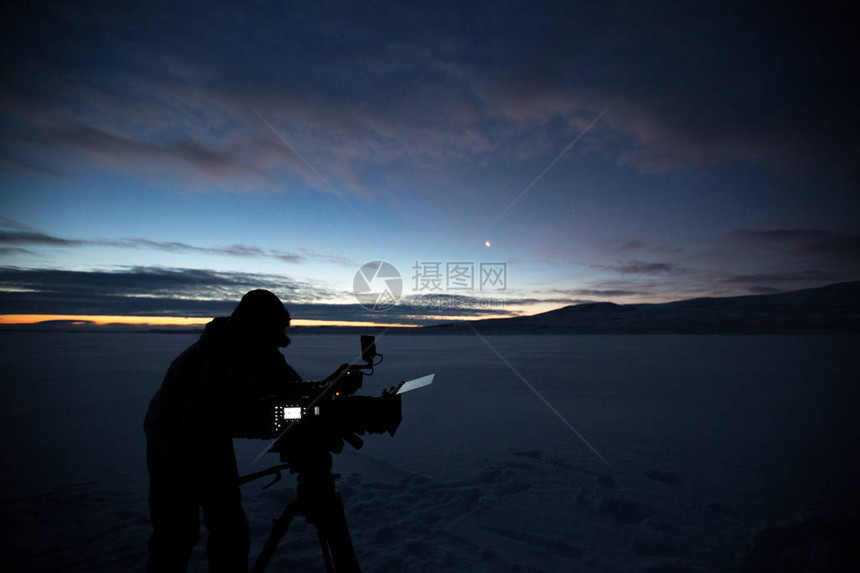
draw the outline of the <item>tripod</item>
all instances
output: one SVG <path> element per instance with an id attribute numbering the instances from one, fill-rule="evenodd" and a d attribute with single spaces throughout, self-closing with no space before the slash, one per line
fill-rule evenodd
<path id="1" fill-rule="evenodd" d="M 240 483 L 246 483 L 265 475 L 276 474 L 276 480 L 271 485 L 280 479 L 280 471 L 289 467 L 291 472 L 298 474 L 296 496 L 289 500 L 280 516 L 274 522 L 273 528 L 250 573 L 262 573 L 268 565 L 276 550 L 279 543 L 287 531 L 294 517 L 301 516 L 315 526 L 327 573 L 360 573 L 359 567 L 344 514 L 344 507 L 334 481 L 337 475 L 331 473 L 332 456 L 326 451 L 309 452 L 286 463 L 240 478 Z"/>

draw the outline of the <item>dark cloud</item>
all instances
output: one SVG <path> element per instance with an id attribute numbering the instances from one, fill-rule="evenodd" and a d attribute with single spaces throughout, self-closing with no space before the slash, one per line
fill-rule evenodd
<path id="1" fill-rule="evenodd" d="M 632 302 L 662 302 L 695 296 L 700 292 L 700 284 L 701 278 L 694 273 L 676 274 L 631 274 L 621 275 L 625 278 L 611 278 L 603 280 L 588 281 L 586 288 L 569 289 L 570 297 L 578 296 L 589 297 L 591 301 L 625 297 L 630 298 Z"/>
<path id="2" fill-rule="evenodd" d="M 81 247 L 92 246 L 105 246 L 136 249 L 143 248 L 180 253 L 201 253 L 246 258 L 271 258 L 290 263 L 300 263 L 310 259 L 314 259 L 342 264 L 346 259 L 330 253 L 318 253 L 312 250 L 300 248 L 301 254 L 278 251 L 265 250 L 259 247 L 244 245 L 232 245 L 220 247 L 203 247 L 176 241 L 158 241 L 142 238 L 100 239 L 71 239 L 56 237 L 33 230 L 4 230 L 0 227 L 0 248 L 6 248 L 11 253 L 13 249 L 19 252 L 26 252 L 25 246 Z M 27 227 L 5 219 L 0 225 L 17 229 Z"/>
<path id="3" fill-rule="evenodd" d="M 645 253 L 657 255 L 672 255 L 684 252 L 685 248 L 669 244 L 653 244 L 640 239 L 629 239 L 619 243 L 615 241 L 610 242 L 604 248 L 610 256 L 613 252 L 623 253 L 633 257 L 635 253 Z"/>
<path id="4" fill-rule="evenodd" d="M 643 249 L 645 247 L 645 243 L 643 241 L 634 239 L 627 241 L 619 246 L 618 249 L 620 251 L 631 251 Z"/>
<path id="5" fill-rule="evenodd" d="M 25 248 L 17 247 L 0 246 L 0 255 L 11 255 L 34 254 L 31 250 Z"/>
<path id="6" fill-rule="evenodd" d="M 397 305 L 383 312 L 370 311 L 356 303 L 338 304 L 317 302 L 321 300 L 349 297 L 349 293 L 332 292 L 313 284 L 275 275 L 218 272 L 207 270 L 140 267 L 108 271 L 67 271 L 47 269 L 22 269 L 0 266 L 0 314 L 69 314 L 92 315 L 209 317 L 229 314 L 246 291 L 264 287 L 280 296 L 296 319 L 402 322 L 409 324 L 424 324 L 441 320 L 427 317 L 507 315 L 514 313 L 504 306 L 513 302 L 445 295 L 429 297 L 407 297 Z"/>
<path id="7" fill-rule="evenodd" d="M 76 271 L 49 269 L 21 269 L 3 266 L 0 270 L 0 280 L 4 286 L 42 291 L 48 291 L 55 287 L 67 292 L 82 293 L 95 289 L 104 294 L 112 295 L 116 294 L 133 296 L 151 294 L 187 294 L 194 291 L 201 298 L 205 293 L 198 292 L 200 288 L 209 287 L 216 293 L 222 288 L 239 289 L 253 283 L 263 283 L 268 287 L 278 282 L 279 278 L 265 275 L 254 275 L 190 269 L 177 269 L 154 267 L 137 267 L 114 271 Z"/>
<path id="8" fill-rule="evenodd" d="M 595 289 L 575 289 L 572 293 L 582 296 L 613 297 L 626 297 L 646 294 L 641 291 L 629 290 L 617 290 L 609 289 L 605 290 Z"/>
<path id="9" fill-rule="evenodd" d="M 820 230 L 798 229 L 760 231 L 752 230 L 742 230 L 734 232 L 729 235 L 729 240 L 747 246 L 765 250 L 793 255 L 808 256 L 823 256 L 842 259 L 856 263 L 860 261 L 860 236 L 851 234 Z"/>
<path id="10" fill-rule="evenodd" d="M 847 214 L 856 211 L 858 175 L 858 50 L 853 21 L 841 7 L 757 2 L 698 3 L 558 2 L 508 2 L 492 7 L 467 3 L 223 3 L 213 10 L 190 4 L 163 5 L 102 2 L 17 3 L 5 9 L 0 28 L 2 166 L 31 166 L 43 173 L 73 172 L 81 159 L 120 168 L 134 176 L 153 176 L 192 190 L 291 189 L 298 186 L 399 198 L 422 216 L 426 201 L 439 201 L 447 218 L 452 204 L 480 203 L 534 166 L 521 188 L 603 110 L 609 110 L 576 148 L 599 173 L 654 173 L 689 169 L 704 177 L 686 193 L 702 195 L 699 210 L 719 201 L 713 172 L 729 166 L 759 178 L 762 165 L 782 173 L 827 173 L 785 193 L 785 206 L 800 198 Z M 630 228 L 606 243 L 622 261 L 594 267 L 630 281 L 594 283 L 568 296 L 664 296 L 723 288 L 776 288 L 765 279 L 785 272 L 760 254 L 814 257 L 855 265 L 860 251 L 857 235 L 822 230 L 740 231 L 729 237 L 725 267 L 703 274 L 652 235 L 631 239 Z M 0 252 L 10 255 L 35 247 L 107 246 L 300 262 L 316 260 L 338 265 L 354 264 L 342 255 L 296 246 L 295 252 L 269 251 L 250 245 L 204 246 L 139 238 L 101 239 L 62 238 L 0 221 Z M 628 183 L 607 175 L 607 196 Z M 762 283 L 731 280 L 758 272 Z M 830 272 L 829 267 L 805 262 L 800 268 Z"/>
<path id="11" fill-rule="evenodd" d="M 59 145 L 104 156 L 133 158 L 149 160 L 157 164 L 179 161 L 203 172 L 226 173 L 234 171 L 244 166 L 236 159 L 235 155 L 206 147 L 198 141 L 191 139 L 185 139 L 170 143 L 149 143 L 94 127 L 82 125 L 74 125 L 45 130 L 33 136 L 38 140 L 44 141 L 52 145 Z"/>
<path id="12" fill-rule="evenodd" d="M 750 294 L 773 294 L 783 292 L 783 290 L 775 287 L 757 286 L 753 286 L 749 287 Z"/>
<path id="13" fill-rule="evenodd" d="M 287 253 L 280 253 L 271 255 L 276 259 L 284 262 L 291 263 L 295 263 L 302 262 L 303 258 L 298 255 Z"/>
<path id="14" fill-rule="evenodd" d="M 6 231 L 0 230 L 0 245 L 7 245 L 12 246 L 21 245 L 69 247 L 85 245 L 87 241 L 60 238 L 41 233 L 37 231 Z"/>
<path id="15" fill-rule="evenodd" d="M 534 304 L 542 301 L 535 298 L 500 297 L 490 294 L 477 292 L 473 294 L 465 295 L 442 292 L 430 292 L 420 294 L 409 294 L 402 296 L 398 304 L 422 310 L 422 314 L 433 314 L 435 310 L 441 310 L 447 313 L 456 314 L 456 310 L 463 310 L 465 314 L 483 314 L 490 313 L 509 314 L 513 313 L 506 306 L 517 306 Z"/>
<path id="16" fill-rule="evenodd" d="M 850 275 L 816 269 L 808 269 L 797 271 L 791 270 L 787 271 L 765 272 L 735 275 L 727 277 L 723 282 L 731 287 L 741 287 L 751 294 L 763 294 L 816 287 L 845 281 Z"/>
<path id="17" fill-rule="evenodd" d="M 188 119 L 178 119 L 177 125 L 166 125 L 160 128 L 141 127 L 140 122 L 146 125 L 147 119 L 126 117 L 133 125 L 126 127 L 99 127 L 80 124 L 74 116 L 64 116 L 55 119 L 60 126 L 41 127 L 37 125 L 20 136 L 21 141 L 40 145 L 45 148 L 87 155 L 105 166 L 134 170 L 151 177 L 154 172 L 177 176 L 187 189 L 202 190 L 220 188 L 236 191 L 273 188 L 275 175 L 283 177 L 285 171 L 319 188 L 319 181 L 295 155 L 271 134 L 229 133 L 229 137 L 219 137 L 204 133 L 191 137 L 174 133 L 180 128 L 190 129 L 184 122 Z M 119 133 L 117 129 L 125 129 L 125 133 Z"/>
<path id="18" fill-rule="evenodd" d="M 850 158 L 858 148 L 851 135 L 859 117 L 851 102 L 857 95 L 857 80 L 845 73 L 857 60 L 858 49 L 846 17 L 839 9 L 799 8 L 789 10 L 771 3 L 729 3 L 691 5 L 610 3 L 545 6 L 523 14 L 518 24 L 531 35 L 498 34 L 499 42 L 509 42 L 507 68 L 481 91 L 496 107 L 516 119 L 565 117 L 578 108 L 611 106 L 606 121 L 619 135 L 628 134 L 619 160 L 645 171 L 726 164 L 739 160 L 777 160 L 784 165 L 817 163 L 819 167 L 832 168 L 836 157 L 841 168 L 856 171 Z"/>
<path id="19" fill-rule="evenodd" d="M 56 181 L 66 181 L 69 179 L 64 175 L 60 174 L 58 171 L 41 166 L 38 158 L 26 160 L 7 157 L 0 157 L 0 173 L 4 174 L 11 173 L 15 173 L 29 175 L 34 175 L 40 178 Z M 2 140 L 0 140 L 0 145 L 2 145 Z"/>
<path id="20" fill-rule="evenodd" d="M 607 270 L 624 275 L 684 274 L 686 270 L 678 264 L 661 262 L 647 262 L 633 259 L 619 265 L 595 265 L 595 267 Z"/>
<path id="21" fill-rule="evenodd" d="M 0 217 L 0 229 L 4 228 L 17 230 L 18 231 L 35 231 L 34 229 L 17 221 L 3 217 Z"/>
<path id="22" fill-rule="evenodd" d="M 616 288 L 578 288 L 566 289 L 554 288 L 552 289 L 536 290 L 531 292 L 535 294 L 546 295 L 552 295 L 551 297 L 543 298 L 521 299 L 530 301 L 532 303 L 544 303 L 548 302 L 553 303 L 563 302 L 569 304 L 578 297 L 586 296 L 591 297 L 605 298 L 626 297 L 644 295 L 649 295 L 647 291 Z"/>
<path id="23" fill-rule="evenodd" d="M 771 273 L 760 273 L 736 275 L 726 278 L 725 282 L 731 284 L 762 284 L 811 283 L 824 284 L 828 282 L 835 282 L 835 278 L 832 274 L 817 270 L 807 270 L 803 271 L 794 271 Z"/>
<path id="24" fill-rule="evenodd" d="M 151 267 L 140 267 L 111 271 L 74 271 L 47 269 L 22 269 L 0 266 L 0 313 L 7 314 L 35 313 L 42 314 L 99 314 L 193 316 L 209 316 L 214 312 L 223 312 L 246 292 L 255 288 L 268 288 L 287 301 L 303 302 L 333 295 L 313 285 L 274 275 L 230 273 L 191 269 L 174 269 Z"/>
<path id="25" fill-rule="evenodd" d="M 786 291 L 826 286 L 832 284 L 859 280 L 860 272 L 855 266 L 845 265 L 841 259 L 825 258 L 819 255 L 803 262 L 795 252 L 785 257 L 750 258 L 729 248 L 723 256 L 728 263 L 707 264 L 703 259 L 698 262 L 702 266 L 689 267 L 673 262 L 650 263 L 637 260 L 615 265 L 603 265 L 595 267 L 618 275 L 623 278 L 589 281 L 586 288 L 556 291 L 570 293 L 571 298 L 579 295 L 601 300 L 623 297 L 630 302 L 663 302 L 709 296 L 734 296 Z M 746 273 L 737 271 L 746 268 Z"/>
<path id="26" fill-rule="evenodd" d="M 310 259 L 327 262 L 342 266 L 356 267 L 360 266 L 355 261 L 347 257 L 334 253 L 321 252 L 316 250 L 304 247 L 299 247 L 297 250 Z"/>
<path id="27" fill-rule="evenodd" d="M 19 5 L 5 13 L 2 99 L 13 134 L 41 134 L 43 144 L 83 150 L 108 159 L 133 159 L 190 167 L 197 172 L 263 184 L 280 169 L 319 187 L 306 165 L 278 143 L 250 110 L 257 109 L 281 132 L 287 135 L 318 169 L 346 189 L 363 192 L 369 184 L 362 168 L 370 165 L 396 171 L 405 160 L 413 169 L 420 164 L 551 153 L 601 110 L 611 108 L 591 142 L 612 160 L 646 171 L 765 161 L 785 166 L 810 165 L 857 173 L 857 76 L 851 73 L 859 54 L 851 22 L 841 8 L 740 2 L 702 4 L 601 2 L 514 2 L 488 9 L 467 3 L 433 4 L 316 5 L 227 3 L 212 11 L 182 4 L 159 7 L 94 3 Z"/>

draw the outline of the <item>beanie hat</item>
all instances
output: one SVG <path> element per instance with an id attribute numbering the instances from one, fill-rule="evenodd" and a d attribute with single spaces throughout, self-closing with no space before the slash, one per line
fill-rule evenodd
<path id="1" fill-rule="evenodd" d="M 285 329 L 290 324 L 290 315 L 278 297 L 268 290 L 256 289 L 245 294 L 231 315 L 230 320 L 231 326 L 236 332 L 246 334 L 267 332 Z"/>

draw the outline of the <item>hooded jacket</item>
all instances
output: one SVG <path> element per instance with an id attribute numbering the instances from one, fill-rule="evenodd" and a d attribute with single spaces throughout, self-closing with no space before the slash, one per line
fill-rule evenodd
<path id="1" fill-rule="evenodd" d="M 199 340 L 187 349 L 171 363 L 160 388 L 151 401 L 145 418 L 144 427 L 148 442 L 171 470 L 196 482 L 214 474 L 222 474 L 226 464 L 235 475 L 235 458 L 232 445 L 232 437 L 265 438 L 269 417 L 265 405 L 275 399 L 289 400 L 298 393 L 291 383 L 301 381 L 300 376 L 287 363 L 277 347 L 250 343 L 236 336 L 230 327 L 230 318 L 220 317 L 207 324 Z"/>

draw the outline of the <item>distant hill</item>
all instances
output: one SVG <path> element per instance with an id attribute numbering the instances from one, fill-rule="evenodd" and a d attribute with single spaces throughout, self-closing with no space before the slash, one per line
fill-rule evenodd
<path id="1" fill-rule="evenodd" d="M 420 329 L 427 333 L 444 333 L 471 332 L 470 326 L 483 333 L 580 333 L 584 334 L 683 333 L 860 333 L 860 282 L 849 282 L 824 287 L 777 294 L 714 298 L 701 298 L 658 304 L 639 304 L 621 305 L 605 302 L 573 305 L 537 315 L 500 319 L 490 319 L 430 326 Z"/>

